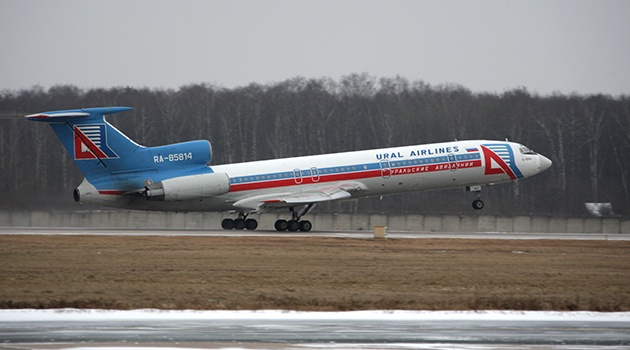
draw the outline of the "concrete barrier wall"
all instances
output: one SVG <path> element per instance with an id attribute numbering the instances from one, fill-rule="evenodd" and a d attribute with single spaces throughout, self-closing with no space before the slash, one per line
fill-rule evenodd
<path id="1" fill-rule="evenodd" d="M 325 231 L 344 230 L 371 230 L 376 225 L 387 226 L 389 231 L 454 232 L 493 232 L 578 233 L 600 233 L 607 234 L 630 233 L 630 220 L 611 218 L 581 218 L 517 216 L 513 217 L 491 216 L 419 215 L 401 215 L 335 214 L 317 214 L 307 216 L 313 224 L 315 230 Z M 54 211 L 50 212 L 42 211 L 25 212 L 21 211 L 0 211 L 0 227 L 51 227 L 55 228 L 78 227 L 105 228 L 162 229 L 221 229 L 221 219 L 235 216 L 219 213 L 175 213 L 128 211 Z M 271 213 L 251 216 L 258 220 L 260 229 L 273 230 L 273 225 L 276 220 L 288 216 Z"/>

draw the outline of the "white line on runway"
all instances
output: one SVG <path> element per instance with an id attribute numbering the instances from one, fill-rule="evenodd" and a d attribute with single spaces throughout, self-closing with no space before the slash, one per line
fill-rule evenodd
<path id="1" fill-rule="evenodd" d="M 312 231 L 307 233 L 267 231 L 263 230 L 251 231 L 200 230 L 196 229 L 121 229 L 99 228 L 57 228 L 5 227 L 0 229 L 0 235 L 99 235 L 122 236 L 210 236 L 247 237 L 325 237 L 367 239 L 375 238 L 371 231 Z M 454 232 L 421 232 L 399 231 L 388 231 L 387 238 L 425 238 L 474 239 L 528 240 L 550 239 L 569 240 L 621 240 L 625 241 L 630 240 L 630 234 L 571 233 L 516 233 L 494 232 L 472 232 L 468 233 Z"/>

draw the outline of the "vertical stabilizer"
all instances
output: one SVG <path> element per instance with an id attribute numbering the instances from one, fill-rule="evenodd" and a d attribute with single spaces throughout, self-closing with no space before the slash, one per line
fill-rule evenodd
<path id="1" fill-rule="evenodd" d="M 206 165 L 211 160 L 211 147 L 209 142 L 204 140 L 191 141 L 156 147 L 145 147 L 137 144 L 105 120 L 105 115 L 117 113 L 133 109 L 128 107 L 107 107 L 103 108 L 91 108 L 48 112 L 26 116 L 31 121 L 48 122 L 89 183 L 102 192 L 112 192 L 104 190 L 116 190 L 116 193 L 144 188 L 144 180 L 158 182 L 168 178 L 212 172 Z"/>
<path id="2" fill-rule="evenodd" d="M 139 170 L 136 163 L 131 161 L 137 153 L 141 153 L 147 149 L 137 144 L 106 121 L 104 116 L 133 109 L 128 107 L 107 107 L 105 108 L 93 108 L 48 112 L 26 116 L 26 118 L 33 121 L 48 122 L 64 146 L 88 181 L 92 182 L 101 177 L 114 173 L 135 170 Z"/>

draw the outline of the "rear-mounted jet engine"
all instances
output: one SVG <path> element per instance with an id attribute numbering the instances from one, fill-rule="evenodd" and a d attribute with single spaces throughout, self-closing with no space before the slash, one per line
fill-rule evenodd
<path id="1" fill-rule="evenodd" d="M 201 199 L 208 197 L 221 195 L 230 191 L 230 181 L 227 173 L 207 173 L 203 174 L 186 176 L 167 179 L 157 183 L 147 184 L 145 188 L 144 194 L 147 200 L 158 201 L 179 201 Z"/>

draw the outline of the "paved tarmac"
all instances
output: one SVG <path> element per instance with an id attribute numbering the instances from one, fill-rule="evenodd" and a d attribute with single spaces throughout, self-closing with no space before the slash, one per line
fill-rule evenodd
<path id="1" fill-rule="evenodd" d="M 27 235 L 99 235 L 142 236 L 230 236 L 241 237 L 254 236 L 259 237 L 263 236 L 274 237 L 328 237 L 365 239 L 374 237 L 373 231 L 327 231 L 295 232 L 280 232 L 268 230 L 243 231 L 233 230 L 193 230 L 171 229 L 115 229 L 93 228 L 32 228 L 0 227 L 0 235 L 22 234 Z M 571 233 L 516 233 L 494 232 L 472 232 L 468 233 L 454 232 L 421 232 L 399 231 L 388 231 L 387 238 L 441 238 L 464 239 L 503 239 L 507 240 L 526 239 L 554 239 L 577 240 L 630 240 L 630 234 Z"/>
<path id="2" fill-rule="evenodd" d="M 96 348 L 104 346 L 111 348 L 146 347 L 249 349 L 270 348 L 293 349 L 318 348 L 357 349 L 581 349 L 627 349 L 630 345 L 630 313 L 556 312 L 457 312 L 369 311 L 347 312 L 223 311 L 170 311 L 148 310 L 123 311 L 79 310 L 0 310 L 0 349 Z"/>

